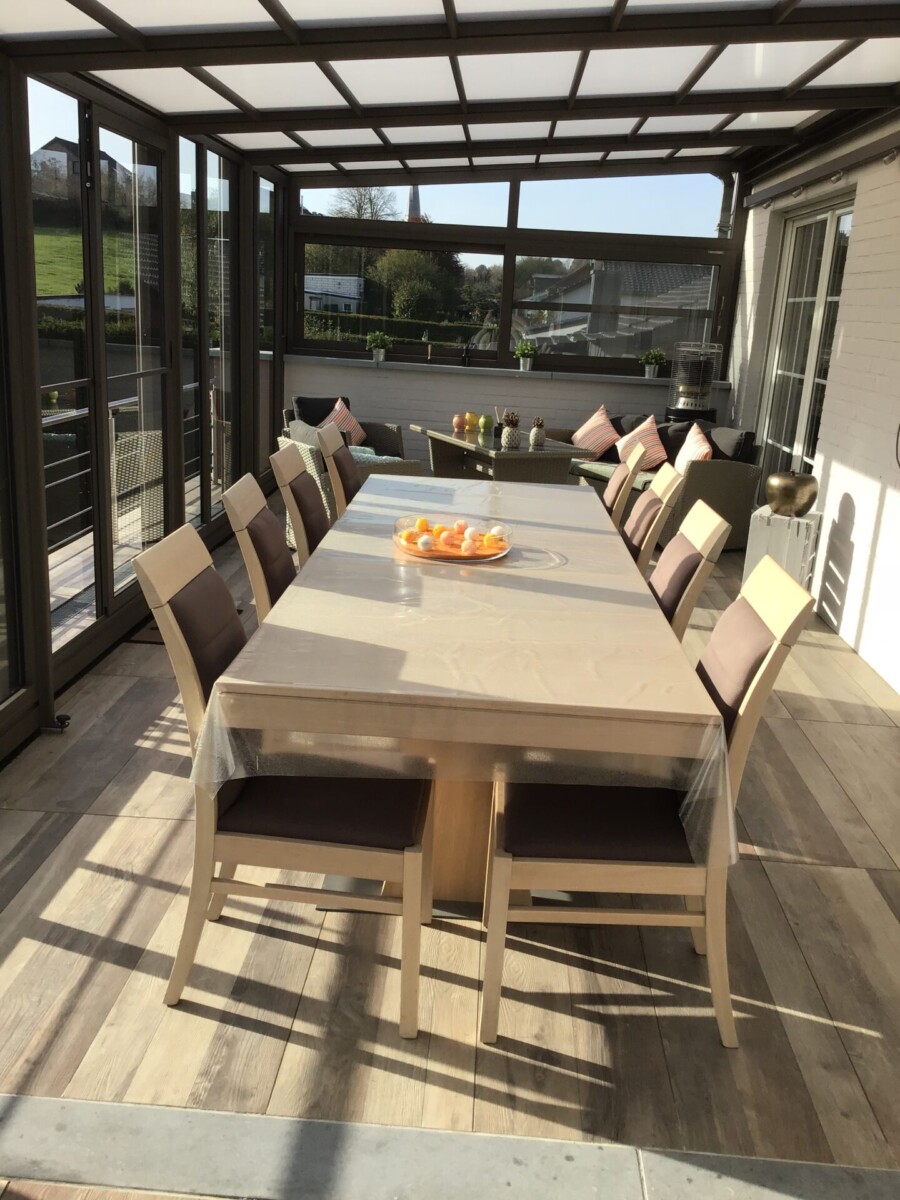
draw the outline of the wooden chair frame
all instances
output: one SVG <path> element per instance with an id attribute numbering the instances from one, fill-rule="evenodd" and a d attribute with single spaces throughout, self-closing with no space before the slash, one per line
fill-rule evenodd
<path id="1" fill-rule="evenodd" d="M 646 576 L 652 554 L 658 544 L 659 538 L 670 515 L 676 499 L 684 483 L 683 477 L 668 463 L 662 463 L 648 489 L 661 500 L 661 507 L 653 521 L 641 546 L 637 560 L 637 566 L 642 575 Z"/>
<path id="2" fill-rule="evenodd" d="M 334 461 L 334 455 L 337 450 L 345 445 L 340 431 L 332 421 L 317 431 L 319 448 L 323 456 L 334 496 L 336 517 L 340 517 L 346 511 L 347 505 L 346 496 L 340 473 Z"/>
<path id="3" fill-rule="evenodd" d="M 680 642 L 683 638 L 691 616 L 714 566 L 718 560 L 731 531 L 731 525 L 703 501 L 698 500 L 692 507 L 678 530 L 702 556 L 702 560 L 690 581 L 677 606 L 670 623 Z"/>
<path id="4" fill-rule="evenodd" d="M 278 884 L 256 884 L 235 879 L 238 866 L 270 867 L 275 870 L 333 874 L 376 880 L 399 885 L 400 896 L 352 896 L 352 909 L 401 916 L 400 1037 L 415 1038 L 418 1032 L 418 1006 L 422 924 L 429 924 L 432 916 L 434 816 L 433 789 L 429 794 L 415 844 L 402 850 L 396 850 L 226 832 L 217 830 L 217 797 L 195 785 L 195 841 L 192 880 L 183 930 L 164 999 L 167 1005 L 178 1005 L 196 955 L 205 920 L 217 921 L 229 895 L 348 907 L 348 893 L 330 889 Z M 193 754 L 206 706 L 195 662 L 171 607 L 171 599 L 213 562 L 195 529 L 187 524 L 134 559 L 135 572 L 164 639 L 182 697 Z"/>
<path id="5" fill-rule="evenodd" d="M 726 1048 L 738 1045 L 729 985 L 726 934 L 727 867 L 692 864 L 517 858 L 502 849 L 505 796 L 505 785 L 497 783 L 494 790 L 484 908 L 487 933 L 479 1038 L 486 1043 L 497 1041 L 503 960 L 507 927 L 510 922 L 688 927 L 691 931 L 696 952 L 706 956 L 713 1004 L 721 1041 Z M 773 634 L 774 642 L 747 689 L 728 739 L 728 766 L 732 800 L 736 802 L 747 755 L 764 706 L 787 655 L 805 625 L 813 605 L 812 597 L 769 557 L 763 558 L 740 592 Z M 601 893 L 682 896 L 686 911 L 565 907 L 535 907 L 510 903 L 510 892 L 549 889 Z M 711 856 L 718 862 L 728 862 L 729 824 L 723 796 L 711 829 Z"/>
<path id="6" fill-rule="evenodd" d="M 283 500 L 293 534 L 299 566 L 303 566 L 310 556 L 309 545 L 302 516 L 290 484 L 307 470 L 305 462 L 297 444 L 292 441 L 270 456 L 270 462 L 276 482 Z"/>
<path id="7" fill-rule="evenodd" d="M 260 560 L 247 528 L 256 516 L 267 507 L 266 498 L 255 478 L 248 472 L 222 494 L 223 504 L 240 549 L 250 582 L 259 623 L 267 617 L 272 607 L 272 600 Z"/>
<path id="8" fill-rule="evenodd" d="M 615 528 L 620 529 L 624 513 L 642 462 L 646 452 L 643 444 L 638 444 L 633 449 L 625 461 L 628 469 L 628 474 L 609 514 Z"/>

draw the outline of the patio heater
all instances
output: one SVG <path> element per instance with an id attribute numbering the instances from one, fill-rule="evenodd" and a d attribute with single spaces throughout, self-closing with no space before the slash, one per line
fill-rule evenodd
<path id="1" fill-rule="evenodd" d="M 676 342 L 672 367 L 669 399 L 666 414 L 668 420 L 716 420 L 716 411 L 710 403 L 713 382 L 719 378 L 723 349 L 721 344 L 699 342 Z"/>

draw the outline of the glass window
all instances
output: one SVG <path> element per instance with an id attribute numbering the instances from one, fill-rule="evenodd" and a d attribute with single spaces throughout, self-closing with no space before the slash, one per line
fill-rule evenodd
<path id="1" fill-rule="evenodd" d="M 724 191 L 722 181 L 710 175 L 686 174 L 678 176 L 607 177 L 590 179 L 524 181 L 521 186 L 518 223 L 521 228 L 699 237 L 716 237 Z M 542 161 L 549 161 L 550 155 L 543 155 Z"/>
<path id="2" fill-rule="evenodd" d="M 383 186 L 303 189 L 300 194 L 300 208 L 303 215 L 328 216 L 366 220 L 370 219 L 403 221 L 420 220 L 433 224 L 457 224 L 506 227 L 508 214 L 509 184 L 505 182 L 476 182 L 453 184 L 426 184 L 403 187 Z"/>
<path id="3" fill-rule="evenodd" d="M 275 397 L 274 360 L 275 284 L 275 258 L 276 248 L 275 215 L 276 189 L 270 181 L 260 178 L 258 182 L 257 241 L 257 298 L 258 354 L 257 369 L 258 469 L 263 472 L 269 468 L 269 456 L 274 448 L 274 411 Z"/>
<path id="4" fill-rule="evenodd" d="M 198 527 L 202 521 L 201 478 L 202 454 L 200 384 L 198 288 L 198 197 L 197 188 L 198 146 L 182 137 L 179 141 L 179 215 L 181 314 L 181 358 L 185 512 L 185 520 Z"/>
<path id="5" fill-rule="evenodd" d="M 7 379 L 4 346 L 0 340 L 0 704 L 19 686 L 18 648 L 16 602 L 12 544 L 12 501 L 11 448 L 7 424 Z M 0 339 L 4 331 L 3 313 L 0 307 Z"/>
<path id="6" fill-rule="evenodd" d="M 529 257 L 519 257 L 516 263 L 511 347 L 520 340 L 536 341 L 539 353 L 566 354 L 614 358 L 636 358 L 650 347 L 661 347 L 670 357 L 677 341 L 707 341 L 713 312 L 716 268 L 711 265 Z"/>
<path id="7" fill-rule="evenodd" d="M 211 486 L 212 512 L 218 512 L 222 506 L 221 495 L 235 480 L 234 463 L 238 431 L 235 380 L 234 276 L 233 261 L 235 251 L 233 202 L 235 171 L 231 163 L 215 153 L 207 152 L 207 222 L 209 417 L 212 434 Z"/>
<path id="8" fill-rule="evenodd" d="M 314 343 L 342 343 L 349 349 L 365 348 L 368 333 L 382 330 L 397 343 L 420 347 L 424 357 L 430 345 L 434 357 L 467 357 L 471 351 L 495 351 L 503 272 L 501 255 L 461 253 L 447 250 L 345 246 L 310 243 L 306 248 L 303 307 L 305 340 Z"/>

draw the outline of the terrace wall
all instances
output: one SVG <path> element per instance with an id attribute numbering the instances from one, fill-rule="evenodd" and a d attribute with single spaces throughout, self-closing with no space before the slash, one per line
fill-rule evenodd
<path id="1" fill-rule="evenodd" d="M 900 559 L 897 536 L 900 529 L 900 351 L 900 158 L 888 164 L 880 158 L 847 171 L 836 184 L 827 180 L 807 187 L 802 196 L 777 198 L 770 209 L 755 208 L 750 215 L 732 364 L 735 385 L 732 413 L 736 423 L 755 425 L 765 393 L 766 353 L 784 221 L 786 217 L 815 205 L 828 206 L 854 194 L 854 216 L 816 457 L 822 532 L 813 587 L 819 613 L 895 688 L 900 687 L 900 639 L 897 635 Z M 858 138 L 760 182 L 761 188 L 866 143 Z M 900 149 L 900 120 L 871 134 L 870 141 L 896 130 Z"/>

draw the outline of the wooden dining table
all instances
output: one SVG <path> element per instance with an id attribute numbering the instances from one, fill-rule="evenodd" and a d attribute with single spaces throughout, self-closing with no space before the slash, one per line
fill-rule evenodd
<path id="1" fill-rule="evenodd" d="M 592 488 L 372 475 L 213 689 L 195 760 L 194 781 L 212 791 L 230 776 L 257 772 L 305 774 L 329 773 L 427 772 L 436 781 L 435 896 L 446 901 L 482 899 L 492 780 L 543 779 L 566 783 L 670 771 L 672 763 L 724 765 L 721 719 Z M 512 530 L 510 553 L 494 562 L 427 562 L 403 552 L 391 538 L 396 519 L 411 515 L 505 524 Z"/>

